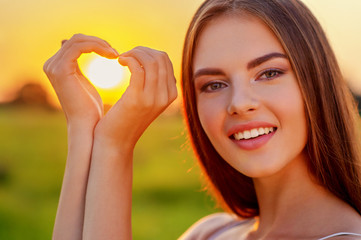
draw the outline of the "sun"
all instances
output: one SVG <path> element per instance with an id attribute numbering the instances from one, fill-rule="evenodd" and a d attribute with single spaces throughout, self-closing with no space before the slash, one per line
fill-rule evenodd
<path id="1" fill-rule="evenodd" d="M 122 66 L 118 63 L 117 59 L 108 59 L 100 56 L 95 53 L 85 53 L 87 54 L 82 54 L 78 60 L 79 67 L 81 71 L 84 75 L 94 86 L 98 92 L 102 99 L 104 104 L 112 105 L 119 100 L 128 87 L 130 82 L 130 78 L 131 74 L 128 68 Z"/>
<path id="2" fill-rule="evenodd" d="M 83 61 L 79 63 L 80 67 L 84 74 L 89 80 L 93 84 L 97 87 L 103 89 L 110 89 L 118 87 L 123 83 L 126 77 L 127 73 L 124 67 L 123 67 L 118 63 L 117 59 L 108 59 L 95 54 L 91 54 L 85 62 Z"/>

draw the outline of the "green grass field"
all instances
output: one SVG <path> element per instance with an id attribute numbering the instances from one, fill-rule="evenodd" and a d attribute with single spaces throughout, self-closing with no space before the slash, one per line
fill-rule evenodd
<path id="1" fill-rule="evenodd" d="M 13 240 L 50 239 L 53 226 L 65 163 L 67 146 L 65 118 L 61 112 L 54 112 L 37 109 L 19 108 L 0 108 L 0 239 Z M 133 236 L 134 240 L 159 239 L 176 239 L 193 223 L 200 218 L 217 210 L 214 204 L 206 193 L 201 191 L 202 187 L 199 171 L 189 147 L 186 143 L 186 133 L 181 115 L 162 116 L 151 125 L 137 145 L 135 151 L 133 203 Z"/>

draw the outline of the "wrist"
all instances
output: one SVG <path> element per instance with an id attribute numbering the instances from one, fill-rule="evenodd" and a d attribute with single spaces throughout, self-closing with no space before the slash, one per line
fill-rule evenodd
<path id="1" fill-rule="evenodd" d="M 97 122 L 93 121 L 86 121 L 75 120 L 71 121 L 68 121 L 67 124 L 67 130 L 68 134 L 86 133 L 90 133 L 93 135 L 95 127 Z"/>
<path id="2" fill-rule="evenodd" d="M 127 171 L 131 171 L 134 148 L 127 144 L 116 144 L 110 143 L 110 141 L 106 139 L 98 137 L 94 137 L 94 142 L 92 150 L 92 165 L 96 166 L 100 162 L 104 166 L 122 166 L 122 170 L 123 169 Z"/>
<path id="3" fill-rule="evenodd" d="M 94 137 L 94 147 L 100 148 L 105 150 L 106 151 L 110 151 L 115 153 L 117 152 L 121 153 L 125 153 L 128 155 L 132 153 L 134 149 L 136 141 L 134 144 L 131 140 L 124 138 L 118 138 L 120 137 L 115 138 L 114 136 L 98 130 L 95 128 L 94 134 L 93 139 Z"/>

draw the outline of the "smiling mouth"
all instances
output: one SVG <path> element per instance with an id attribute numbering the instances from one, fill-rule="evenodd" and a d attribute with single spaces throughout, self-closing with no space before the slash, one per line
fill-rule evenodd
<path id="1" fill-rule="evenodd" d="M 276 131 L 278 129 L 275 127 L 259 127 L 261 128 L 256 128 L 235 133 L 234 134 L 230 136 L 230 138 L 238 141 L 239 140 L 244 140 L 253 139 L 263 135 L 267 135 L 271 133 Z"/>

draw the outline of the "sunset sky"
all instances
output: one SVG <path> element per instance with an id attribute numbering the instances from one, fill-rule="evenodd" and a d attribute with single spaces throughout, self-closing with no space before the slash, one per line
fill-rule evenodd
<path id="1" fill-rule="evenodd" d="M 176 72 L 176 76 L 179 80 L 179 70 L 181 62 L 181 53 L 185 33 L 192 15 L 203 0 L 83 0 L 79 1 L 71 0 L 0 0 L 0 101 L 4 101 L 8 97 L 23 84 L 30 81 L 39 83 L 50 92 L 53 100 L 54 94 L 48 81 L 42 71 L 42 64 L 59 49 L 61 40 L 70 38 L 73 34 L 78 33 L 97 36 L 106 40 L 121 53 L 139 45 L 142 45 L 166 51 L 173 62 Z M 319 19 L 330 39 L 345 75 L 354 91 L 361 93 L 361 66 L 360 62 L 361 50 L 361 0 L 304 0 Z M 117 90 L 101 91 L 105 102 L 114 102 L 118 96 Z"/>

